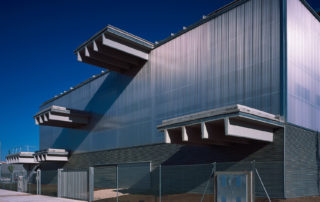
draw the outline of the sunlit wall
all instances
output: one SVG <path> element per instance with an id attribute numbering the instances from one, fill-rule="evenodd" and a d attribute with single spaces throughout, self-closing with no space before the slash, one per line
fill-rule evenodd
<path id="1" fill-rule="evenodd" d="M 320 23 L 312 13 L 302 4 L 300 0 L 288 0 L 287 3 L 287 121 L 294 124 L 314 130 L 320 130 L 320 50 Z"/>

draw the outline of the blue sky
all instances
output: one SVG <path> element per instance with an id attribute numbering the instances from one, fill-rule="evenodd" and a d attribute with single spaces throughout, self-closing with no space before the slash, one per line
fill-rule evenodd
<path id="1" fill-rule="evenodd" d="M 187 26 L 201 19 L 202 15 L 208 14 L 233 0 L 156 0 L 152 1 L 136 0 L 120 0 L 114 1 L 104 0 L 28 0 L 11 0 L 1 2 L 0 11 L 0 64 L 1 76 L 0 83 L 1 93 L 0 104 L 1 108 L 0 125 L 0 140 L 2 144 L 2 161 L 10 148 L 22 145 L 33 145 L 38 146 L 39 133 L 38 128 L 34 123 L 33 116 L 43 102 L 96 74 L 100 72 L 100 68 L 77 62 L 73 50 L 99 30 L 110 24 L 146 39 L 152 42 L 161 40 L 182 29 L 182 26 Z M 319 0 L 307 0 L 317 11 L 320 7 Z"/>

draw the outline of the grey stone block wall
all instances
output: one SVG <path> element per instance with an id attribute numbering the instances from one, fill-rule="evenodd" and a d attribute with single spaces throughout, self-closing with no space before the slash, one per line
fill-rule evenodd
<path id="1" fill-rule="evenodd" d="M 288 198 L 292 198 L 306 196 L 312 196 L 319 195 L 319 174 L 318 170 L 319 158 L 319 135 L 315 132 L 291 125 L 286 125 L 285 132 L 285 196 Z"/>

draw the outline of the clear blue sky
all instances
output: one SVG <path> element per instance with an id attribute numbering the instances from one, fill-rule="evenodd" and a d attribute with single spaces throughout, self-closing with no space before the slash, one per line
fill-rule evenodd
<path id="1" fill-rule="evenodd" d="M 1 108 L 0 125 L 0 140 L 2 144 L 2 161 L 10 148 L 22 145 L 33 145 L 38 146 L 39 133 L 38 128 L 34 123 L 33 116 L 43 102 L 96 74 L 100 72 L 100 68 L 77 62 L 73 50 L 79 45 L 108 24 L 115 26 L 153 42 L 161 40 L 182 29 L 182 26 L 187 26 L 201 19 L 202 15 L 208 14 L 233 0 L 156 0 L 152 1 L 134 0 L 49 0 L 11 0 L 1 2 L 0 11 L 0 66 L 1 74 L 0 85 L 1 91 L 0 104 Z M 320 7 L 319 0 L 307 0 L 317 11 Z"/>

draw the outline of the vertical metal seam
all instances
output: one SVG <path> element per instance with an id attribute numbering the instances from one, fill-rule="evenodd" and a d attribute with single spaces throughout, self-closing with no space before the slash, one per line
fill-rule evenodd
<path id="1" fill-rule="evenodd" d="M 261 63 L 259 64 L 261 64 L 259 70 L 260 68 L 260 74 L 259 76 L 261 77 L 260 82 L 260 89 L 257 90 L 257 94 L 258 92 L 263 95 L 263 63 L 264 63 L 263 58 L 263 25 L 263 13 L 264 15 L 263 8 L 263 3 L 261 0 L 260 5 L 260 38 L 259 42 L 260 44 L 259 59 Z M 261 95 L 258 103 L 259 103 L 260 108 L 265 109 L 262 102 Z"/>
<path id="2" fill-rule="evenodd" d="M 238 40 L 238 29 L 237 31 L 238 25 L 238 18 L 237 20 L 238 12 L 238 7 L 236 7 L 235 12 L 235 22 L 236 20 L 235 25 L 235 46 L 234 51 L 235 49 L 235 54 L 234 69 L 238 68 L 237 67 L 238 61 L 237 53 L 237 49 L 238 45 L 237 46 Z M 238 77 L 240 73 L 240 70 L 239 72 L 235 70 L 235 82 L 237 86 L 238 84 Z M 237 92 L 235 92 L 235 99 L 238 104 L 238 99 Z M 230 83 L 230 80 L 229 81 Z M 237 87 L 236 88 L 237 90 Z"/>
<path id="3" fill-rule="evenodd" d="M 161 185 L 162 187 L 161 180 L 162 177 L 161 176 L 162 171 L 161 167 L 161 163 L 159 166 L 159 202 L 163 201 L 162 200 L 162 196 L 161 198 L 162 192 Z"/>
<path id="4" fill-rule="evenodd" d="M 270 19 L 269 19 L 271 23 L 270 30 L 270 43 L 273 44 L 273 40 L 274 40 L 272 36 L 273 36 L 272 31 L 273 33 L 273 17 L 274 15 L 272 13 L 273 5 L 273 1 L 270 2 L 271 6 L 270 4 L 269 15 Z M 270 68 L 268 73 L 270 73 L 270 84 L 272 84 L 272 77 L 273 79 L 272 72 L 272 62 L 270 62 L 269 67 Z M 270 101 L 269 99 L 270 107 L 270 111 L 274 111 L 271 109 L 273 109 L 272 102 L 272 96 L 269 97 Z M 272 85 L 270 85 L 269 93 L 272 95 L 273 89 Z M 270 54 L 269 52 L 271 59 L 272 57 L 272 44 L 270 47 Z"/>
<path id="5" fill-rule="evenodd" d="M 280 70 L 282 71 L 280 72 L 281 78 L 281 85 L 280 83 L 281 89 L 281 114 L 285 120 L 283 121 L 287 121 L 287 108 L 286 110 L 287 104 L 287 77 L 287 28 L 287 0 L 282 0 L 281 3 L 281 29 L 280 27 L 281 33 L 281 57 L 281 66 Z"/>
<path id="6" fill-rule="evenodd" d="M 245 53 L 246 49 L 246 17 L 245 15 L 246 11 L 246 7 L 244 4 L 243 13 L 244 13 L 243 16 L 244 25 L 243 26 L 243 37 L 244 35 L 243 44 L 243 53 Z M 247 56 L 243 55 L 243 75 L 244 81 L 246 81 L 246 67 L 245 69 L 246 61 L 246 57 Z M 243 83 L 243 92 L 242 97 L 243 95 L 242 99 L 244 100 L 244 103 L 248 102 L 245 100 L 246 94 L 248 94 L 246 88 L 246 82 L 241 82 Z"/>
<path id="7" fill-rule="evenodd" d="M 280 5 L 281 9 L 280 18 L 281 18 L 280 23 L 281 25 L 280 30 L 281 49 L 280 55 L 281 59 L 280 74 L 281 84 L 280 82 L 281 90 L 281 94 L 280 92 L 281 98 L 281 115 L 282 115 L 285 122 L 287 121 L 287 92 L 286 94 L 287 88 L 287 74 L 287 22 L 287 1 L 285 0 L 281 0 Z M 283 136 L 283 149 L 284 147 L 283 154 L 283 195 L 285 199 L 286 197 L 286 163 L 285 165 L 286 159 L 286 126 L 284 127 Z"/>

